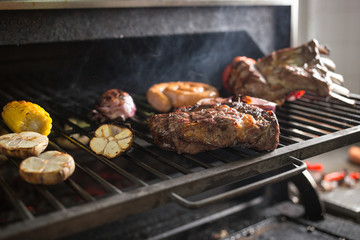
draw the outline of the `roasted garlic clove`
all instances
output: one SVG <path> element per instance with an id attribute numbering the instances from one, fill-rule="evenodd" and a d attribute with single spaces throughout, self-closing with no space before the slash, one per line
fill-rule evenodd
<path id="1" fill-rule="evenodd" d="M 8 156 L 20 158 L 24 159 L 31 156 L 36 156 L 43 152 L 47 146 L 49 141 L 47 136 L 38 133 L 36 132 L 26 131 L 24 132 L 7 134 L 0 136 L 0 152 Z"/>
<path id="2" fill-rule="evenodd" d="M 57 151 L 48 151 L 41 154 L 37 157 L 30 157 L 23 160 L 20 166 L 19 171 L 22 178 L 29 183 L 51 185 L 56 184 L 62 182 L 72 175 L 75 169 L 75 163 L 73 157 L 69 154 Z"/>
<path id="3" fill-rule="evenodd" d="M 130 129 L 111 124 L 104 124 L 99 127 L 95 132 L 95 136 L 91 139 L 90 144 L 91 149 L 97 154 L 105 156 L 109 158 L 114 158 L 129 149 L 133 140 L 133 135 Z"/>

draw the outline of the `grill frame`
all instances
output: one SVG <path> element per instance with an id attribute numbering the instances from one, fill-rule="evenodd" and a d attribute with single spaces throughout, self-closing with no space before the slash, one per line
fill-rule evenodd
<path id="1" fill-rule="evenodd" d="M 155 168 L 138 159 L 137 166 L 162 178 L 160 182 L 154 184 L 145 182 L 135 177 L 107 159 L 96 155 L 89 148 L 70 136 L 71 132 L 64 131 L 55 124 L 54 130 L 71 141 L 103 163 L 116 169 L 118 173 L 124 175 L 138 184 L 135 189 L 124 192 L 98 176 L 96 172 L 77 161 L 77 168 L 98 180 L 112 195 L 103 199 L 96 199 L 72 179 L 66 181 L 68 185 L 76 191 L 86 203 L 68 208 L 62 205 L 44 186 L 32 186 L 51 202 L 56 211 L 44 215 L 33 216 L 21 199 L 17 198 L 13 188 L 9 187 L 4 179 L 0 179 L 0 185 L 11 199 L 13 204 L 24 220 L 5 226 L 0 233 L 1 238 L 19 238 L 30 235 L 35 239 L 47 238 L 44 233 L 54 234 L 58 237 L 73 233 L 90 228 L 150 209 L 174 200 L 173 193 L 187 197 L 212 188 L 251 177 L 247 172 L 261 174 L 288 165 L 291 158 L 305 159 L 328 151 L 360 141 L 360 126 L 342 125 L 347 128 L 310 139 L 307 135 L 301 136 L 307 140 L 298 142 L 287 136 L 282 135 L 282 141 L 293 141 L 288 145 L 282 143 L 275 151 L 268 153 L 257 153 L 253 151 L 228 149 L 230 151 L 236 151 L 240 158 L 236 161 L 227 161 L 218 156 L 214 152 L 210 152 L 208 156 L 217 157 L 222 164 L 218 166 L 212 166 L 206 159 L 183 155 L 187 159 L 193 161 L 204 169 L 197 171 L 179 168 L 179 164 L 164 160 L 169 166 L 177 168 L 184 172 L 183 176 L 172 178 L 157 172 Z M 50 105 L 56 96 L 47 95 L 53 90 L 16 83 L 6 84 L 10 91 L 1 91 L 4 97 L 17 98 L 21 96 L 30 101 L 36 102 L 48 109 L 56 121 L 62 121 L 72 126 L 75 132 L 83 133 L 91 137 L 91 132 L 78 127 L 59 114 L 52 110 L 57 107 Z M 286 104 L 280 111 L 292 110 L 291 106 L 305 105 L 312 101 L 318 102 L 322 106 L 325 113 L 333 111 L 334 107 L 347 110 L 348 106 L 329 99 L 319 98 L 308 94 L 306 97 L 295 102 Z M 135 96 L 136 102 L 140 108 L 138 112 L 138 119 L 133 119 L 131 123 L 145 126 L 143 121 L 146 116 L 149 107 L 141 96 Z M 138 141 L 146 141 L 151 145 L 153 140 L 139 130 L 135 130 L 135 136 L 139 136 L 139 140 L 134 142 L 133 148 L 138 148 L 143 152 L 145 148 Z M 269 181 L 265 184 L 269 184 L 292 177 L 289 170 L 282 170 L 285 176 L 273 181 Z M 356 124 L 358 120 L 355 114 L 346 114 L 350 119 L 351 124 Z M 295 168 L 295 173 L 299 173 L 305 169 L 300 165 Z M 52 141 L 50 147 L 64 151 Z M 18 162 L 11 158 L 10 163 L 17 168 Z M 359 112 L 358 105 L 353 108 L 354 113 Z M 248 183 L 248 190 L 245 186 L 245 192 L 253 190 Z M 359 100 L 360 96 L 352 94 L 352 98 Z M 40 96 L 41 100 L 37 101 L 33 96 Z M 294 132 L 295 138 L 302 134 Z M 147 152 L 156 157 L 156 152 Z M 313 129 L 308 130 L 313 135 Z M 324 107 L 329 104 L 332 108 Z M 219 199 L 224 201 L 225 197 Z M 89 95 L 96 95 L 96 92 Z M 36 83 L 41 87 L 41 83 Z"/>

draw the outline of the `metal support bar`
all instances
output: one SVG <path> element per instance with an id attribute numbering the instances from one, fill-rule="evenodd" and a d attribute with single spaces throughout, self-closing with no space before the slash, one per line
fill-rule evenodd
<path id="1" fill-rule="evenodd" d="M 235 189 L 204 199 L 196 201 L 191 201 L 184 198 L 173 192 L 171 194 L 171 198 L 179 204 L 187 208 L 199 208 L 213 203 L 230 199 L 235 197 L 258 189 L 266 185 L 284 180 L 292 176 L 296 175 L 300 173 L 306 169 L 306 164 L 303 162 L 294 158 L 290 158 L 290 161 L 296 168 L 286 171 L 280 173 L 264 179 L 244 186 L 239 188 Z"/>
<path id="2" fill-rule="evenodd" d="M 302 203 L 305 209 L 305 217 L 309 218 L 311 220 L 319 220 L 323 219 L 325 211 L 324 207 L 314 187 L 311 183 L 314 182 L 309 172 L 308 171 L 304 171 L 304 172 L 291 178 L 290 181 L 294 183 L 298 190 L 300 194 L 300 197 L 302 201 Z"/>

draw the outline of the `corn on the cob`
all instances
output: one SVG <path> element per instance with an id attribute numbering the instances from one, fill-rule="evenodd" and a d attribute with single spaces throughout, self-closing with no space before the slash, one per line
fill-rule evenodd
<path id="1" fill-rule="evenodd" d="M 13 101 L 4 106 L 2 114 L 3 119 L 6 125 L 14 132 L 32 131 L 37 132 L 46 136 L 50 134 L 52 126 L 52 120 L 50 116 L 43 108 L 36 104 L 30 102 L 22 101 Z"/>

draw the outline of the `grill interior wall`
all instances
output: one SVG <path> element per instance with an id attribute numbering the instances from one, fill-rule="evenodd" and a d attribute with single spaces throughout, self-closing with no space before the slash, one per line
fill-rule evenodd
<path id="1" fill-rule="evenodd" d="M 39 74 L 34 78 L 45 78 L 48 85 L 52 83 L 58 90 L 66 90 L 70 96 L 85 87 L 90 87 L 99 92 L 109 88 L 118 88 L 135 93 L 144 94 L 151 84 L 168 81 L 191 81 L 206 82 L 222 90 L 221 81 L 221 73 L 225 66 L 235 57 L 239 55 L 245 55 L 256 59 L 263 56 L 262 52 L 247 32 L 240 31 L 238 32 L 226 32 L 199 34 L 193 34 L 136 38 L 130 38 L 96 41 L 89 41 L 62 43 L 34 44 L 29 45 L 1 47 L 1 51 L 9 58 L 1 60 L 0 68 L 2 74 L 14 75 L 19 73 L 28 74 Z M 289 44 L 285 43 L 280 47 L 285 47 Z"/>

